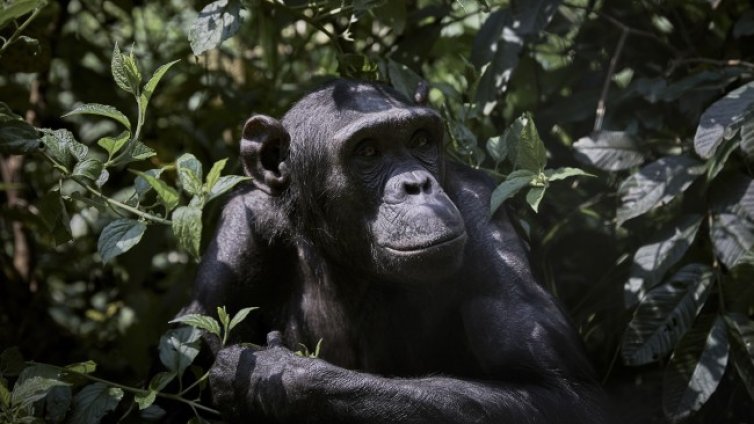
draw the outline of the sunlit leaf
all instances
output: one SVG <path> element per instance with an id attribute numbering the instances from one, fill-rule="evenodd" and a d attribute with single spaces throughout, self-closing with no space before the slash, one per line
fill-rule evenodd
<path id="1" fill-rule="evenodd" d="M 199 352 L 200 344 L 201 332 L 197 329 L 193 327 L 183 327 L 176 329 L 172 329 L 167 332 L 161 337 L 159 347 L 159 354 L 161 362 L 171 371 L 181 375 L 184 371 L 193 361 Z"/>
<path id="2" fill-rule="evenodd" d="M 101 232 L 98 242 L 98 250 L 103 262 L 108 262 L 113 258 L 129 250 L 137 244 L 141 239 L 146 229 L 146 224 L 142 222 L 130 219 L 119 219 L 109 223 Z"/>
<path id="3" fill-rule="evenodd" d="M 546 192 L 546 187 L 533 187 L 529 189 L 526 195 L 526 201 L 535 212 L 538 212 L 538 208 L 540 203 L 544 196 L 545 190 Z"/>
<path id="4" fill-rule="evenodd" d="M 747 110 L 754 102 L 754 81 L 741 86 L 730 92 L 707 108 L 701 117 L 694 139 L 694 147 L 697 154 L 706 159 L 711 157 L 723 141 L 726 131 L 730 132 L 740 126 Z"/>
<path id="5" fill-rule="evenodd" d="M 84 104 L 77 107 L 63 116 L 64 117 L 81 114 L 96 115 L 110 118 L 124 125 L 129 132 L 131 129 L 131 124 L 127 117 L 121 112 L 113 106 L 94 103 Z"/>
<path id="6" fill-rule="evenodd" d="M 681 259 L 692 243 L 699 229 L 702 219 L 700 215 L 688 215 L 659 232 L 650 243 L 639 248 L 634 256 L 629 278 L 625 285 L 624 293 L 626 306 L 632 306 L 641 299 L 646 291 L 660 282 L 666 272 Z"/>
<path id="7" fill-rule="evenodd" d="M 490 202 L 490 213 L 493 214 L 505 200 L 515 195 L 519 191 L 525 187 L 529 186 L 535 177 L 535 173 L 526 169 L 522 169 L 513 172 L 492 192 Z"/>
<path id="8" fill-rule="evenodd" d="M 231 189 L 241 182 L 250 180 L 252 178 L 241 176 L 230 175 L 228 176 L 224 176 L 219 178 L 217 182 L 213 185 L 209 192 L 209 195 L 207 201 L 217 198 Z"/>
<path id="9" fill-rule="evenodd" d="M 149 80 L 144 87 L 143 95 L 147 103 L 150 99 L 156 87 L 162 78 L 173 65 L 181 60 L 175 60 L 161 66 L 157 69 Z"/>
<path id="10" fill-rule="evenodd" d="M 218 161 L 214 163 L 211 169 L 207 175 L 206 180 L 203 186 L 203 190 L 208 193 L 215 185 L 218 181 L 220 177 L 222 171 L 226 165 L 228 159 L 226 158 Z"/>
<path id="11" fill-rule="evenodd" d="M 189 153 L 185 153 L 176 160 L 176 164 L 179 180 L 184 190 L 189 193 L 194 195 L 202 193 L 202 187 L 203 171 L 201 162 L 198 161 L 195 156 Z"/>
<path id="12" fill-rule="evenodd" d="M 143 178 L 157 193 L 161 201 L 168 212 L 173 210 L 178 204 L 180 198 L 178 192 L 164 181 L 156 177 L 140 171 L 133 171 L 139 176 Z"/>
<path id="13" fill-rule="evenodd" d="M 15 386 L 11 394 L 11 405 L 17 407 L 23 407 L 33 403 L 45 397 L 50 390 L 54 387 L 68 385 L 64 382 L 56 379 L 35 376 L 27 379 L 22 382 L 18 382 Z"/>
<path id="14" fill-rule="evenodd" d="M 710 228 L 710 235 L 716 255 L 726 266 L 730 268 L 736 265 L 754 245 L 754 221 L 734 213 L 714 213 L 712 217 Z"/>
<path id="15" fill-rule="evenodd" d="M 195 258 L 200 258 L 200 249 L 202 229 L 202 211 L 200 208 L 188 206 L 182 206 L 174 210 L 172 217 L 172 229 L 180 246 Z"/>
<path id="16" fill-rule="evenodd" d="M 705 265 L 691 264 L 682 268 L 666 282 L 648 291 L 646 295 L 639 305 L 623 337 L 622 350 L 624 361 L 629 365 L 641 365 L 661 360 L 672 350 L 676 343 L 689 328 L 704 304 L 713 282 L 712 270 Z"/>
<path id="17" fill-rule="evenodd" d="M 581 176 L 594 177 L 594 175 L 586 172 L 578 168 L 566 167 L 554 169 L 548 169 L 544 171 L 547 181 L 555 181 L 562 180 L 573 177 L 577 176 Z"/>
<path id="18" fill-rule="evenodd" d="M 107 413 L 115 409 L 122 398 L 124 394 L 122 389 L 109 386 L 100 382 L 96 382 L 85 387 L 75 395 L 73 413 L 70 419 L 70 424 L 98 424 Z"/>
<path id="19" fill-rule="evenodd" d="M 631 136 L 625 132 L 613 131 L 602 131 L 588 137 L 584 137 L 575 142 L 573 146 L 576 150 L 576 158 L 582 162 L 603 170 L 610 171 L 616 171 L 626 169 L 640 165 L 645 160 L 642 151 Z"/>
<path id="20" fill-rule="evenodd" d="M 520 135 L 520 139 L 515 151 L 515 160 L 514 164 L 516 169 L 526 169 L 538 173 L 543 171 L 547 161 L 546 150 L 544 144 L 539 136 L 533 119 L 529 113 L 523 114 L 523 128 Z"/>
<path id="21" fill-rule="evenodd" d="M 199 55 L 206 51 L 217 47 L 224 41 L 230 38 L 236 34 L 240 28 L 240 2 L 233 0 L 217 0 L 205 6 L 201 11 L 196 19 L 192 24 L 189 33 L 189 41 L 194 55 Z"/>
<path id="22" fill-rule="evenodd" d="M 712 315 L 703 315 L 698 318 L 693 327 L 680 341 L 676 347 L 666 368 L 663 381 L 663 409 L 666 416 L 673 422 L 680 422 L 702 407 L 716 389 L 723 377 L 729 356 L 729 344 L 723 318 Z"/>
<path id="23" fill-rule="evenodd" d="M 219 337 L 221 336 L 221 329 L 219 323 L 213 318 L 209 316 L 200 314 L 189 314 L 180 316 L 169 322 L 172 323 L 182 323 L 197 328 L 205 330 Z"/>
<path id="24" fill-rule="evenodd" d="M 128 131 L 124 131 L 116 137 L 104 137 L 98 140 L 97 144 L 108 152 L 108 155 L 110 158 L 115 154 L 121 150 L 131 137 L 131 133 Z"/>
<path id="25" fill-rule="evenodd" d="M 259 309 L 258 307 L 248 307 L 240 310 L 235 314 L 230 322 L 229 326 L 229 330 L 231 330 L 236 326 L 246 319 L 249 313 L 254 310 Z"/>
<path id="26" fill-rule="evenodd" d="M 618 191 L 622 201 L 617 210 L 617 222 L 619 226 L 627 220 L 641 215 L 655 208 L 668 203 L 678 195 L 687 189 L 696 178 L 704 172 L 704 166 L 696 160 L 686 155 L 666 156 L 641 168 L 640 170 L 623 181 Z"/>

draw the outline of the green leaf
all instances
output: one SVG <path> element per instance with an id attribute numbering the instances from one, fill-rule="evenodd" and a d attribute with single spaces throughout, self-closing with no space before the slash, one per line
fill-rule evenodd
<path id="1" fill-rule="evenodd" d="M 70 424 L 97 424 L 109 412 L 115 409 L 123 397 L 123 390 L 119 388 L 108 387 L 105 383 L 97 382 L 84 387 L 74 398 L 74 405 L 72 417 L 70 419 Z"/>
<path id="2" fill-rule="evenodd" d="M 150 422 L 159 422 L 167 415 L 166 411 L 157 405 L 154 404 L 149 406 L 149 407 L 145 409 L 140 411 L 139 416 L 142 420 Z"/>
<path id="3" fill-rule="evenodd" d="M 412 70 L 405 65 L 392 60 L 388 59 L 388 74 L 391 85 L 408 99 L 413 99 L 417 86 L 424 80 Z"/>
<path id="4" fill-rule="evenodd" d="M 193 195 L 198 195 L 202 193 L 202 185 L 203 171 L 201 162 L 198 161 L 195 156 L 189 153 L 185 153 L 176 160 L 176 164 L 179 180 L 184 190 Z"/>
<path id="5" fill-rule="evenodd" d="M 172 215 L 172 230 L 178 241 L 180 247 L 190 253 L 193 257 L 198 259 L 200 256 L 200 249 L 202 229 L 202 210 L 196 207 L 186 206 L 181 206 L 174 211 Z"/>
<path id="6" fill-rule="evenodd" d="M 248 307 L 240 310 L 235 314 L 229 324 L 229 330 L 232 330 L 236 326 L 246 319 L 249 313 L 254 310 L 259 309 L 258 307 Z"/>
<path id="7" fill-rule="evenodd" d="M 187 314 L 170 321 L 170 323 L 180 323 L 204 330 L 219 337 L 221 336 L 221 331 L 220 324 L 213 318 L 209 316 L 200 314 Z"/>
<path id="8" fill-rule="evenodd" d="M 177 375 L 176 373 L 171 371 L 172 372 L 160 372 L 153 376 L 149 384 L 146 392 L 137 394 L 134 396 L 134 400 L 137 404 L 140 410 L 144 410 L 150 407 L 156 399 L 157 393 L 166 387 Z"/>
<path id="9" fill-rule="evenodd" d="M 252 178 L 241 176 L 230 175 L 228 176 L 224 176 L 219 178 L 217 182 L 213 185 L 209 192 L 208 201 L 212 200 L 220 196 L 228 191 L 234 187 L 241 182 L 250 180 Z"/>
<path id="10" fill-rule="evenodd" d="M 130 93 L 135 94 L 136 92 L 133 87 L 131 87 L 129 79 L 126 73 L 124 62 L 124 58 L 116 42 L 112 55 L 111 66 L 111 72 L 114 80 L 120 88 Z"/>
<path id="11" fill-rule="evenodd" d="M 113 106 L 94 103 L 89 104 L 84 104 L 77 107 L 63 116 L 65 117 L 82 114 L 95 115 L 108 117 L 124 125 L 129 132 L 131 129 L 131 124 L 127 117 L 121 112 Z"/>
<path id="12" fill-rule="evenodd" d="M 159 347 L 159 354 L 161 362 L 171 371 L 175 372 L 178 375 L 182 375 L 184 371 L 193 361 L 199 352 L 200 344 L 201 332 L 197 329 L 193 327 L 183 327 L 170 330 L 161 337 Z"/>
<path id="13" fill-rule="evenodd" d="M 211 169 L 207 175 L 206 180 L 203 187 L 204 192 L 209 193 L 218 181 L 220 177 L 222 171 L 226 165 L 228 159 L 226 158 L 218 161 L 214 163 Z"/>
<path id="14" fill-rule="evenodd" d="M 14 376 L 19 374 L 25 367 L 25 361 L 18 347 L 14 346 L 4 350 L 0 356 L 0 373 L 4 376 Z"/>
<path id="15" fill-rule="evenodd" d="M 155 151 L 141 142 L 137 141 L 131 145 L 131 150 L 129 153 L 130 158 L 128 162 L 143 160 L 151 157 L 156 155 Z"/>
<path id="16" fill-rule="evenodd" d="M 11 393 L 11 405 L 14 407 L 23 407 L 31 404 L 45 397 L 52 387 L 68 385 L 66 383 L 55 379 L 35 376 L 18 382 Z"/>
<path id="17" fill-rule="evenodd" d="M 10 407 L 11 397 L 11 393 L 6 386 L 4 380 L 0 377 L 0 410 L 7 409 Z"/>
<path id="18" fill-rule="evenodd" d="M 578 168 L 566 167 L 562 167 L 555 169 L 548 169 L 544 171 L 547 181 L 555 181 L 562 180 L 576 176 L 580 176 L 595 177 L 595 175 L 586 172 Z"/>
<path id="19" fill-rule="evenodd" d="M 144 87 L 144 90 L 142 95 L 145 99 L 145 103 L 149 101 L 156 87 L 162 78 L 173 65 L 181 60 L 176 60 L 161 66 L 157 69 L 149 80 Z"/>
<path id="20" fill-rule="evenodd" d="M 648 244 L 639 248 L 634 256 L 629 278 L 624 287 L 625 302 L 627 307 L 635 305 L 643 296 L 645 291 L 655 286 L 670 268 L 681 259 L 692 243 L 699 229 L 702 219 L 701 215 L 688 215 L 660 231 L 658 235 Z"/>
<path id="21" fill-rule="evenodd" d="M 167 212 L 171 211 L 179 204 L 179 195 L 176 190 L 160 179 L 140 171 L 132 171 L 135 173 L 146 181 L 157 193 Z"/>
<path id="22" fill-rule="evenodd" d="M 490 203 L 490 213 L 493 214 L 505 200 L 511 197 L 523 188 L 530 185 L 531 182 L 535 179 L 536 175 L 533 171 L 525 169 L 515 171 L 508 175 L 506 179 L 492 192 Z"/>
<path id="23" fill-rule="evenodd" d="M 754 103 L 754 82 L 750 82 L 733 90 L 707 108 L 700 118 L 694 139 L 694 148 L 698 155 L 706 159 L 710 159 L 725 138 L 730 138 L 731 133 L 737 130 L 741 125 L 748 108 Z"/>
<path id="24" fill-rule="evenodd" d="M 69 170 L 74 166 L 75 162 L 80 161 L 85 159 L 88 152 L 88 147 L 76 141 L 73 135 L 70 131 L 63 129 L 55 130 L 41 129 L 43 134 L 42 141 L 45 145 L 47 154 L 64 167 Z"/>
<path id="25" fill-rule="evenodd" d="M 49 391 L 45 399 L 45 419 L 54 424 L 60 424 L 64 422 L 66 414 L 70 408 L 72 400 L 72 391 L 70 386 L 56 386 Z"/>
<path id="26" fill-rule="evenodd" d="M 102 173 L 104 164 L 98 160 L 94 159 L 85 159 L 85 160 L 78 162 L 75 166 L 72 172 L 72 176 L 80 176 L 85 178 L 93 182 L 97 181 L 101 174 Z"/>
<path id="27" fill-rule="evenodd" d="M 128 131 L 124 131 L 114 138 L 110 137 L 104 137 L 98 140 L 97 144 L 108 152 L 108 158 L 111 159 L 113 155 L 120 151 L 125 145 L 131 137 L 131 133 Z"/>
<path id="28" fill-rule="evenodd" d="M 74 372 L 80 374 L 90 374 L 96 371 L 97 367 L 97 363 L 91 360 L 87 361 L 68 365 L 63 368 L 67 371 Z"/>
<path id="29" fill-rule="evenodd" d="M 663 409 L 667 418 L 674 422 L 679 422 L 699 410 L 716 389 L 724 374 L 729 355 L 729 344 L 723 319 L 712 315 L 703 315 L 696 321 L 694 326 L 680 341 L 676 347 L 666 368 L 663 381 Z"/>
<path id="30" fill-rule="evenodd" d="M 546 150 L 544 145 L 538 134 L 534 121 L 529 113 L 526 113 L 522 115 L 523 121 L 523 129 L 521 132 L 519 144 L 516 149 L 515 164 L 515 169 L 526 169 L 538 173 L 543 171 L 547 161 Z"/>
<path id="31" fill-rule="evenodd" d="M 0 123 L 0 153 L 11 154 L 26 154 L 35 152 L 41 149 L 43 145 L 40 135 L 35 128 L 23 121 L 18 120 L 14 120 Z"/>
<path id="32" fill-rule="evenodd" d="M 746 253 L 754 247 L 754 221 L 734 213 L 724 213 L 713 213 L 710 228 L 710 236 L 716 256 L 729 268 L 736 266 L 746 255 Z"/>
<path id="33" fill-rule="evenodd" d="M 641 215 L 653 209 L 668 203 L 689 187 L 694 180 L 704 173 L 704 165 L 687 155 L 666 156 L 641 168 L 638 172 L 627 178 L 618 189 L 618 193 L 621 197 L 621 203 L 617 210 L 617 225 L 621 225 L 625 221 Z"/>
<path id="34" fill-rule="evenodd" d="M 754 397 L 754 322 L 745 315 L 740 313 L 728 313 L 725 318 L 731 337 L 731 356 L 735 367 L 741 380 L 744 384 L 750 397 Z"/>
<path id="35" fill-rule="evenodd" d="M 495 136 L 497 137 L 492 137 L 487 140 L 486 147 L 487 151 L 490 156 L 495 162 L 496 166 L 503 161 L 507 157 L 508 153 L 508 146 L 505 142 L 503 136 Z"/>
<path id="36" fill-rule="evenodd" d="M 615 171 L 627 169 L 639 165 L 645 160 L 641 150 L 634 140 L 628 133 L 617 131 L 601 131 L 588 137 L 584 137 L 575 142 L 573 146 L 576 150 L 576 158 L 584 163 L 606 171 Z"/>
<path id="37" fill-rule="evenodd" d="M 740 138 L 741 136 L 740 147 L 741 149 L 749 160 L 754 160 L 754 114 L 750 114 L 742 125 L 740 131 Z"/>
<path id="38" fill-rule="evenodd" d="M 679 339 L 685 334 L 700 311 L 706 300 L 713 282 L 713 274 L 709 267 L 699 264 L 689 264 L 681 269 L 665 283 L 649 290 L 639 305 L 623 337 L 622 352 L 625 363 L 634 366 L 642 365 L 660 360 L 671 351 Z"/>
<path id="39" fill-rule="evenodd" d="M 240 2 L 232 0 L 217 0 L 205 6 L 201 11 L 189 30 L 189 41 L 194 55 L 199 55 L 206 51 L 217 47 L 224 41 L 230 38 L 236 34 L 240 28 Z"/>
<path id="40" fill-rule="evenodd" d="M 65 204 L 59 194 L 55 192 L 48 192 L 39 200 L 38 205 L 40 212 L 40 217 L 52 236 L 55 244 L 58 245 L 70 241 L 72 237 L 70 226 L 70 219 L 66 209 Z"/>
<path id="41" fill-rule="evenodd" d="M 134 181 L 134 188 L 140 199 L 143 199 L 144 195 L 145 195 L 152 190 L 152 186 L 143 178 L 141 176 L 137 176 Z M 144 171 L 144 173 L 158 179 L 164 170 L 163 168 L 157 168 Z"/>
<path id="42" fill-rule="evenodd" d="M 123 68 L 124 72 L 128 82 L 129 87 L 132 93 L 138 96 L 140 92 L 141 80 L 141 74 L 138 68 L 137 63 L 133 55 L 133 51 L 131 51 L 128 56 L 122 54 Z M 143 105 L 139 105 L 143 107 Z"/>
<path id="43" fill-rule="evenodd" d="M 535 212 L 538 212 L 538 208 L 540 203 L 544 196 L 545 190 L 546 192 L 546 187 L 532 187 L 527 193 L 526 197 L 526 201 Z"/>
<path id="44" fill-rule="evenodd" d="M 708 161 L 707 170 L 707 180 L 709 181 L 714 179 L 724 168 L 732 152 L 736 150 L 740 143 L 740 140 L 737 136 L 724 141 L 718 148 Z"/>
<path id="45" fill-rule="evenodd" d="M 230 319 L 224 306 L 220 307 L 217 307 L 218 319 L 219 317 L 220 322 L 226 330 L 229 328 Z"/>
<path id="46" fill-rule="evenodd" d="M 43 7 L 47 4 L 47 0 L 16 0 L 8 3 L 4 2 L 1 7 L 0 12 L 0 28 L 4 27 L 9 23 L 16 19 L 33 11 L 34 9 Z"/>
<path id="47" fill-rule="evenodd" d="M 103 230 L 98 241 L 98 251 L 104 263 L 108 262 L 113 258 L 129 250 L 140 241 L 146 229 L 146 225 L 142 222 L 130 219 L 119 219 L 109 223 Z"/>

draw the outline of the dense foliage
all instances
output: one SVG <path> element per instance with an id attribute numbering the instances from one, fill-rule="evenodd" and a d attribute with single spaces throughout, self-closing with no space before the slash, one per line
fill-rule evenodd
<path id="1" fill-rule="evenodd" d="M 333 76 L 384 80 L 409 96 L 423 79 L 431 86 L 430 101 L 448 121 L 448 156 L 487 171 L 501 183 L 492 198 L 491 211 L 507 202 L 532 250 L 532 264 L 540 280 L 562 300 L 578 328 L 604 385 L 617 401 L 616 412 L 629 422 L 749 422 L 754 420 L 754 34 L 754 10 L 748 1 L 444 0 L 241 0 L 147 2 L 123 0 L 3 0 L 0 4 L 0 349 L 0 422 L 79 422 L 160 420 L 165 400 L 203 419 L 217 417 L 200 395 L 207 375 L 191 363 L 198 353 L 199 329 L 225 336 L 251 309 L 230 317 L 221 308 L 217 317 L 191 316 L 182 320 L 187 326 L 168 329 L 168 323 L 188 296 L 197 260 L 222 204 L 222 195 L 243 181 L 237 159 L 240 123 L 253 112 L 277 116 L 302 94 Z"/>

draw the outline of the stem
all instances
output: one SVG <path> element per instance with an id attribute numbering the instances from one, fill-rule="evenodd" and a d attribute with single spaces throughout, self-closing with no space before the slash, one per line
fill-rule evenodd
<path id="1" fill-rule="evenodd" d="M 594 127 L 593 129 L 595 132 L 601 130 L 606 109 L 605 104 L 611 81 L 619 58 L 625 43 L 625 41 L 629 33 L 629 29 L 627 27 L 623 27 L 621 35 L 613 55 L 611 59 L 607 74 L 604 82 L 600 98 L 597 106 Z"/>
<path id="2" fill-rule="evenodd" d="M 104 195 L 100 192 L 92 188 L 87 184 L 74 177 L 70 178 L 95 196 L 106 202 L 110 205 L 127 211 L 147 220 L 166 225 L 172 225 L 172 221 L 165 219 L 138 209 L 115 200 Z"/>
<path id="3" fill-rule="evenodd" d="M 146 107 L 142 105 L 142 98 L 139 94 L 135 95 L 137 103 L 137 123 L 135 131 L 132 135 L 131 139 L 115 157 L 111 159 L 109 159 L 105 165 L 105 168 L 117 162 L 127 154 L 129 153 L 132 147 L 139 139 L 140 135 L 145 119 Z"/>
<path id="4" fill-rule="evenodd" d="M 192 389 L 207 379 L 209 375 L 209 372 L 205 372 L 200 378 L 183 390 L 178 393 L 178 396 L 182 396 L 184 395 Z"/>
<path id="5" fill-rule="evenodd" d="M 0 57 L 2 57 L 3 52 L 11 45 L 20 37 L 22 32 L 36 17 L 40 12 L 42 8 L 36 8 L 28 18 L 18 27 L 7 41 L 0 48 Z"/>

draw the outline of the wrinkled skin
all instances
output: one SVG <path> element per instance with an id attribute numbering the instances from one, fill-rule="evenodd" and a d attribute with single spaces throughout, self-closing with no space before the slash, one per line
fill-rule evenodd
<path id="1" fill-rule="evenodd" d="M 244 168 L 254 183 L 234 195 L 227 204 L 216 233 L 202 261 L 192 302 L 181 313 L 207 313 L 224 304 L 231 312 L 247 306 L 261 306 L 236 330 L 230 346 L 219 350 L 217 341 L 207 338 L 216 355 L 209 380 L 215 403 L 229 422 L 338 423 L 591 423 L 602 422 L 601 395 L 576 334 L 555 301 L 532 277 L 523 246 L 502 209 L 489 217 L 492 183 L 483 173 L 443 160 L 443 123 L 434 110 L 409 102 L 385 86 L 338 80 L 306 96 L 279 121 L 260 114 L 249 119 L 244 128 L 241 151 Z M 312 350 L 320 339 L 323 343 L 319 360 L 294 354 L 303 344 Z M 234 343 L 252 342 L 266 347 L 258 349 Z"/>

